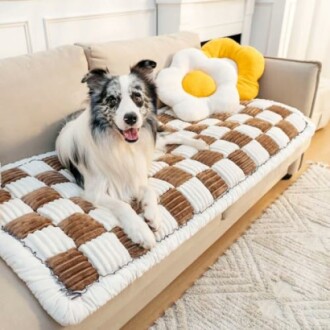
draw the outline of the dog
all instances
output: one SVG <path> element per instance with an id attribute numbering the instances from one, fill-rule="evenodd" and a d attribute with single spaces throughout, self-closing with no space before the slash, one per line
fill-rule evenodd
<path id="1" fill-rule="evenodd" d="M 152 248 L 156 243 L 153 231 L 159 230 L 161 225 L 161 218 L 156 194 L 148 184 L 148 174 L 156 149 L 163 151 L 166 145 L 174 143 L 191 145 L 200 150 L 208 147 L 204 141 L 171 134 L 158 133 L 161 129 L 156 117 L 157 105 L 157 91 L 153 76 L 153 70 L 156 66 L 156 62 L 149 60 L 142 60 L 132 67 L 129 74 L 120 76 L 111 75 L 108 70 L 94 69 L 87 73 L 82 80 L 89 87 L 89 106 L 84 110 L 70 116 L 60 132 L 56 142 L 56 150 L 60 161 L 74 176 L 77 182 L 84 190 L 84 198 L 99 207 L 109 209 L 118 220 L 122 228 L 131 240 L 147 249 Z M 137 215 L 130 204 L 133 200 L 137 200 L 141 203 L 144 219 Z"/>

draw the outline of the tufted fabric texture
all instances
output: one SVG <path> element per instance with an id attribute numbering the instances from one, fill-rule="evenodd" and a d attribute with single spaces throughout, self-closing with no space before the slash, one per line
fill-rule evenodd
<path id="1" fill-rule="evenodd" d="M 312 164 L 306 172 L 275 201 L 269 206 L 244 235 L 240 237 L 180 299 L 148 330 L 189 329 L 233 329 L 240 330 L 251 329 L 258 330 L 271 329 L 275 330 L 284 329 L 329 329 L 330 319 L 330 264 L 329 260 L 330 242 L 330 174 L 330 167 L 322 164 Z"/>
<path id="2" fill-rule="evenodd" d="M 150 183 L 159 197 L 163 225 L 160 231 L 155 233 L 158 244 L 151 252 L 133 243 L 122 230 L 119 224 L 109 211 L 97 207 L 82 198 L 82 189 L 78 187 L 70 173 L 62 167 L 54 153 L 39 156 L 7 166 L 1 170 L 2 178 L 0 192 L 0 254 L 26 283 L 49 314 L 63 325 L 78 323 L 121 291 L 130 283 L 140 276 L 236 201 L 254 185 L 262 179 L 313 134 L 314 128 L 297 110 L 271 101 L 256 100 L 243 104 L 239 114 L 218 114 L 199 122 L 189 123 L 176 119 L 171 109 L 163 109 L 158 119 L 174 132 L 178 131 L 188 137 L 204 139 L 211 149 L 200 151 L 186 145 L 169 145 L 167 152 L 154 161 L 150 173 Z M 132 200 L 132 205 L 139 214 L 140 204 Z"/>

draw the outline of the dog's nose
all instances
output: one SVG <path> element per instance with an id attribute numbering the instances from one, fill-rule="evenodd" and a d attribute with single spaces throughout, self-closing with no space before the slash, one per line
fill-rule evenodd
<path id="1" fill-rule="evenodd" d="M 137 121 L 137 115 L 133 112 L 129 113 L 126 113 L 124 116 L 124 120 L 126 124 L 130 125 L 134 125 Z"/>

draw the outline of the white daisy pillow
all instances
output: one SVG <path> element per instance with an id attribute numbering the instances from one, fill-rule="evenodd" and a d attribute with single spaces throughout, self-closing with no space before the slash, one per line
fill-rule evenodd
<path id="1" fill-rule="evenodd" d="M 160 100 L 167 105 L 171 107 L 179 119 L 186 121 L 198 121 L 206 118 L 212 114 L 224 112 L 236 112 L 240 109 L 239 94 L 236 86 L 238 77 L 236 63 L 230 59 L 224 58 L 209 58 L 200 50 L 193 48 L 188 48 L 177 52 L 174 56 L 170 67 L 164 69 L 159 72 L 156 81 Z"/>

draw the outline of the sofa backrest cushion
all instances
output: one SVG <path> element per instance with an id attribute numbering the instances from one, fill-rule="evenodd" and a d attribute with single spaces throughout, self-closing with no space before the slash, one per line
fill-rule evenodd
<path id="1" fill-rule="evenodd" d="M 31 56 L 21 56 L 13 58 L 4 59 L 0 61 L 0 162 L 4 164 L 43 152 L 54 150 L 54 143 L 63 119 L 68 114 L 81 108 L 83 102 L 87 96 L 87 90 L 86 85 L 81 83 L 82 78 L 88 70 L 86 59 L 82 48 L 75 46 L 64 46 L 50 51 L 37 53 Z"/>
<path id="2" fill-rule="evenodd" d="M 190 32 L 181 32 L 174 34 L 164 35 L 124 41 L 114 41 L 106 43 L 86 44 L 78 44 L 84 48 L 90 69 L 99 68 L 108 68 L 110 72 L 115 75 L 128 73 L 131 66 L 132 66 L 142 59 L 151 59 L 157 62 L 156 73 L 163 68 L 168 66 L 171 62 L 172 56 L 178 51 L 184 48 L 200 48 L 200 42 L 197 34 Z"/>
<path id="3" fill-rule="evenodd" d="M 289 59 L 265 57 L 265 70 L 259 82 L 260 87 L 259 91 L 258 98 L 269 99 L 289 105 L 299 109 L 302 113 L 311 118 L 313 117 L 313 113 L 314 105 L 318 91 L 318 87 L 321 70 L 321 63 L 314 61 L 305 61 Z"/>

